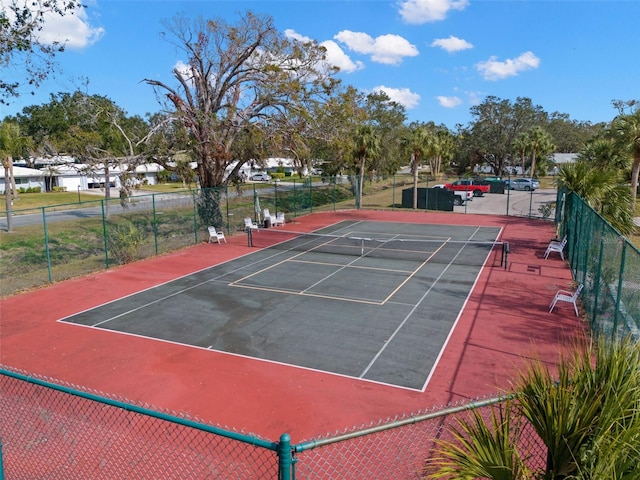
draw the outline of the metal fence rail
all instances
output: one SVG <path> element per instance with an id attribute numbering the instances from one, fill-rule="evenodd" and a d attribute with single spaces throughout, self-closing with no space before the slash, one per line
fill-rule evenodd
<path id="1" fill-rule="evenodd" d="M 594 333 L 606 336 L 613 340 L 628 336 L 640 341 L 640 251 L 576 194 L 560 190 L 558 200 L 558 212 L 559 236 L 567 236 L 567 253 L 573 276 L 576 282 L 585 285 L 581 295 L 582 304 Z"/>

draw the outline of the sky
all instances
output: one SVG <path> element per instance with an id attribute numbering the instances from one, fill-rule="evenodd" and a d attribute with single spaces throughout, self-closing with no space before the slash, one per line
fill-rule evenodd
<path id="1" fill-rule="evenodd" d="M 161 110 L 152 88 L 141 80 L 154 79 L 173 85 L 172 69 L 186 60 L 162 34 L 163 24 L 181 13 L 193 18 L 222 18 L 231 23 L 247 10 L 272 16 L 276 27 L 287 37 L 316 40 L 327 48 L 328 60 L 341 68 L 338 78 L 364 92 L 383 91 L 406 108 L 408 120 L 443 124 L 452 129 L 473 121 L 470 109 L 490 96 L 512 101 L 526 96 L 549 113 L 559 112 L 576 121 L 607 122 L 617 115 L 611 100 L 640 100 L 640 36 L 636 27 L 640 16 L 640 0 L 253 0 L 90 0 L 73 16 L 47 20 L 41 39 L 66 40 L 66 50 L 57 56 L 56 75 L 38 88 L 34 95 L 24 94 L 7 106 L 0 105 L 0 118 L 18 113 L 26 106 L 48 103 L 52 93 L 71 92 L 80 88 L 88 93 L 107 96 L 130 115 L 152 114 Z M 11 77 L 11 64 L 0 73 Z"/>

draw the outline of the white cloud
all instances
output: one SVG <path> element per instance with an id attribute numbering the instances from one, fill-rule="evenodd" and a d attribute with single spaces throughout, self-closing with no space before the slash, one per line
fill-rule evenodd
<path id="1" fill-rule="evenodd" d="M 465 92 L 467 96 L 468 101 L 470 105 L 478 105 L 482 102 L 484 95 L 482 92 L 471 91 L 469 92 Z"/>
<path id="2" fill-rule="evenodd" d="M 410 91 L 409 89 L 405 88 L 398 89 L 398 88 L 387 87 L 383 85 L 373 87 L 372 91 L 382 92 L 386 93 L 389 98 L 393 101 L 404 106 L 405 108 L 410 109 L 414 108 L 418 105 L 421 98 L 419 94 Z"/>
<path id="3" fill-rule="evenodd" d="M 296 30 L 290 29 L 285 29 L 284 33 L 286 37 L 295 40 L 305 43 L 310 42 L 314 40 L 309 37 L 300 34 L 295 31 Z"/>
<path id="4" fill-rule="evenodd" d="M 329 64 L 339 67 L 341 72 L 350 73 L 361 70 L 365 67 L 363 62 L 359 61 L 354 61 L 346 54 L 344 52 L 337 43 L 331 40 L 327 40 L 319 44 L 327 49 L 326 60 Z"/>
<path id="5" fill-rule="evenodd" d="M 405 57 L 417 56 L 419 52 L 416 47 L 400 36 L 391 34 L 384 35 L 374 38 L 367 34 L 362 32 L 356 32 L 345 30 L 335 35 L 334 39 L 342 43 L 354 52 L 369 55 L 374 62 L 391 65 L 397 65 L 401 63 Z"/>
<path id="6" fill-rule="evenodd" d="M 492 81 L 498 80 L 518 75 L 522 71 L 538 68 L 540 60 L 536 55 L 529 51 L 522 54 L 518 57 L 514 59 L 508 59 L 502 62 L 497 60 L 497 57 L 493 56 L 486 61 L 476 64 L 476 68 L 482 75 L 484 79 Z"/>
<path id="7" fill-rule="evenodd" d="M 55 42 L 63 43 L 67 48 L 74 49 L 82 49 L 98 41 L 103 35 L 105 31 L 103 27 L 91 27 L 85 10 L 82 6 L 75 10 L 73 15 L 67 13 L 62 17 L 54 13 L 46 12 L 43 17 L 44 21 L 42 30 L 38 33 L 38 37 L 41 42 L 51 44 Z"/>
<path id="8" fill-rule="evenodd" d="M 400 14 L 406 23 L 413 24 L 422 24 L 430 22 L 440 21 L 445 19 L 450 10 L 464 10 L 469 4 L 469 0 L 405 0 L 400 2 L 399 10 Z"/>
<path id="9" fill-rule="evenodd" d="M 459 97 L 455 96 L 450 97 L 444 96 L 438 96 L 436 97 L 440 105 L 447 108 L 453 108 L 461 104 L 463 102 L 462 101 Z"/>
<path id="10" fill-rule="evenodd" d="M 177 71 L 180 76 L 185 80 L 191 84 L 194 76 L 192 67 L 181 60 L 178 60 L 174 65 L 172 71 Z"/>
<path id="11" fill-rule="evenodd" d="M 326 62 L 331 65 L 340 68 L 340 71 L 346 73 L 351 73 L 365 68 L 364 62 L 358 61 L 353 61 L 341 48 L 337 43 L 331 40 L 328 40 L 320 43 L 326 50 Z M 303 42 L 310 42 L 314 40 L 309 37 L 305 36 L 291 29 L 287 29 L 283 32 L 287 38 Z"/>
<path id="12" fill-rule="evenodd" d="M 465 40 L 454 36 L 450 36 L 447 38 L 443 38 L 434 40 L 431 44 L 432 47 L 439 47 L 450 53 L 468 49 L 473 48 L 473 45 Z"/>

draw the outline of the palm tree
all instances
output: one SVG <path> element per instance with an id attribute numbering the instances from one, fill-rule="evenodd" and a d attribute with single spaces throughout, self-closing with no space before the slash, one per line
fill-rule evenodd
<path id="1" fill-rule="evenodd" d="M 413 208 L 417 209 L 418 171 L 421 160 L 429 157 L 434 152 L 435 137 L 426 125 L 419 124 L 417 125 L 411 125 L 403 137 L 402 142 L 405 150 L 409 153 L 411 161 L 411 169 L 413 176 Z"/>
<path id="2" fill-rule="evenodd" d="M 611 130 L 618 145 L 622 147 L 623 151 L 628 153 L 632 158 L 631 181 L 631 210 L 635 210 L 638 185 L 638 181 L 640 173 L 640 108 L 637 108 L 634 113 L 620 115 L 613 120 Z"/>
<path id="3" fill-rule="evenodd" d="M 440 478 L 514 480 L 541 478 L 549 480 L 569 479 L 582 480 L 608 479 L 623 480 L 640 479 L 640 467 L 637 462 L 640 442 L 640 349 L 633 339 L 625 338 L 612 343 L 602 339 L 586 348 L 576 347 L 571 357 L 562 359 L 554 376 L 547 363 L 539 359 L 520 375 L 512 399 L 506 402 L 501 409 L 492 409 L 489 427 L 477 411 L 469 421 L 459 420 L 460 427 L 453 430 L 453 441 L 439 440 L 440 454 L 427 462 L 428 478 Z M 547 448 L 547 463 L 544 471 L 530 472 L 525 465 L 525 453 L 518 450 L 525 423 L 532 426 Z"/>
<path id="4" fill-rule="evenodd" d="M 551 135 L 539 126 L 535 126 L 530 130 L 529 134 L 531 157 L 531 177 L 536 177 L 536 164 L 537 156 L 541 157 L 545 157 L 552 153 L 555 148 Z"/>
<path id="5" fill-rule="evenodd" d="M 522 173 L 524 176 L 525 170 L 525 164 L 526 156 L 529 152 L 531 142 L 529 136 L 528 131 L 519 133 L 514 142 L 514 147 L 516 151 L 520 157 Z M 500 171 L 496 173 L 501 173 Z"/>
<path id="6" fill-rule="evenodd" d="M 366 162 L 378 156 L 380 151 L 380 143 L 379 138 L 374 128 L 370 125 L 365 124 L 357 127 L 354 137 L 354 155 L 357 163 L 358 175 L 358 182 L 356 196 L 356 207 L 361 209 L 365 166 Z"/>
<path id="7" fill-rule="evenodd" d="M 614 168 L 620 170 L 628 168 L 629 164 L 628 159 L 623 156 L 612 138 L 608 137 L 596 137 L 586 143 L 578 155 L 578 160 L 586 161 L 592 163 L 595 168 Z"/>
<path id="8" fill-rule="evenodd" d="M 629 235 L 635 230 L 631 206 L 631 196 L 627 187 L 621 182 L 620 171 L 614 168 L 595 168 L 590 162 L 579 161 L 574 164 L 563 165 L 560 169 L 558 177 L 559 183 L 582 198 L 624 235 Z"/>
<path id="9" fill-rule="evenodd" d="M 21 135 L 20 128 L 17 123 L 5 120 L 0 125 L 0 158 L 5 171 L 5 200 L 7 219 L 7 229 L 10 233 L 12 230 L 11 214 L 12 196 L 17 196 L 13 174 L 13 158 L 23 155 L 30 144 L 28 137 Z"/>

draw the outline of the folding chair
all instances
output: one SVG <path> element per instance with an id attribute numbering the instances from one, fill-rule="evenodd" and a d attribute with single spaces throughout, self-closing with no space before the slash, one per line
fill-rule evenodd
<path id="1" fill-rule="evenodd" d="M 562 241 L 551 241 L 548 246 L 546 250 L 544 256 L 546 260 L 551 252 L 558 252 L 560 255 L 562 260 L 564 261 L 564 256 L 563 251 L 567 243 L 567 236 L 565 235 Z"/>
<path id="2" fill-rule="evenodd" d="M 258 231 L 258 227 L 257 223 L 253 222 L 249 217 L 246 217 L 244 220 L 245 226 L 245 230 L 254 230 Z"/>
<path id="3" fill-rule="evenodd" d="M 272 215 L 271 220 L 272 224 L 274 227 L 279 225 L 284 227 L 285 223 L 285 214 L 282 212 L 278 212 L 274 218 Z"/>
<path id="4" fill-rule="evenodd" d="M 222 239 L 226 244 L 226 239 L 223 231 L 218 231 L 215 227 L 211 226 L 212 227 L 208 227 L 209 237 L 209 239 L 208 243 L 211 243 L 214 239 L 220 244 Z"/>
<path id="5" fill-rule="evenodd" d="M 553 312 L 552 311 L 558 302 L 565 302 L 573 304 L 576 316 L 579 316 L 577 305 L 577 300 L 583 288 L 583 284 L 580 284 L 574 292 L 567 291 L 563 290 L 558 290 L 554 297 L 553 301 L 551 302 L 549 312 Z"/>

